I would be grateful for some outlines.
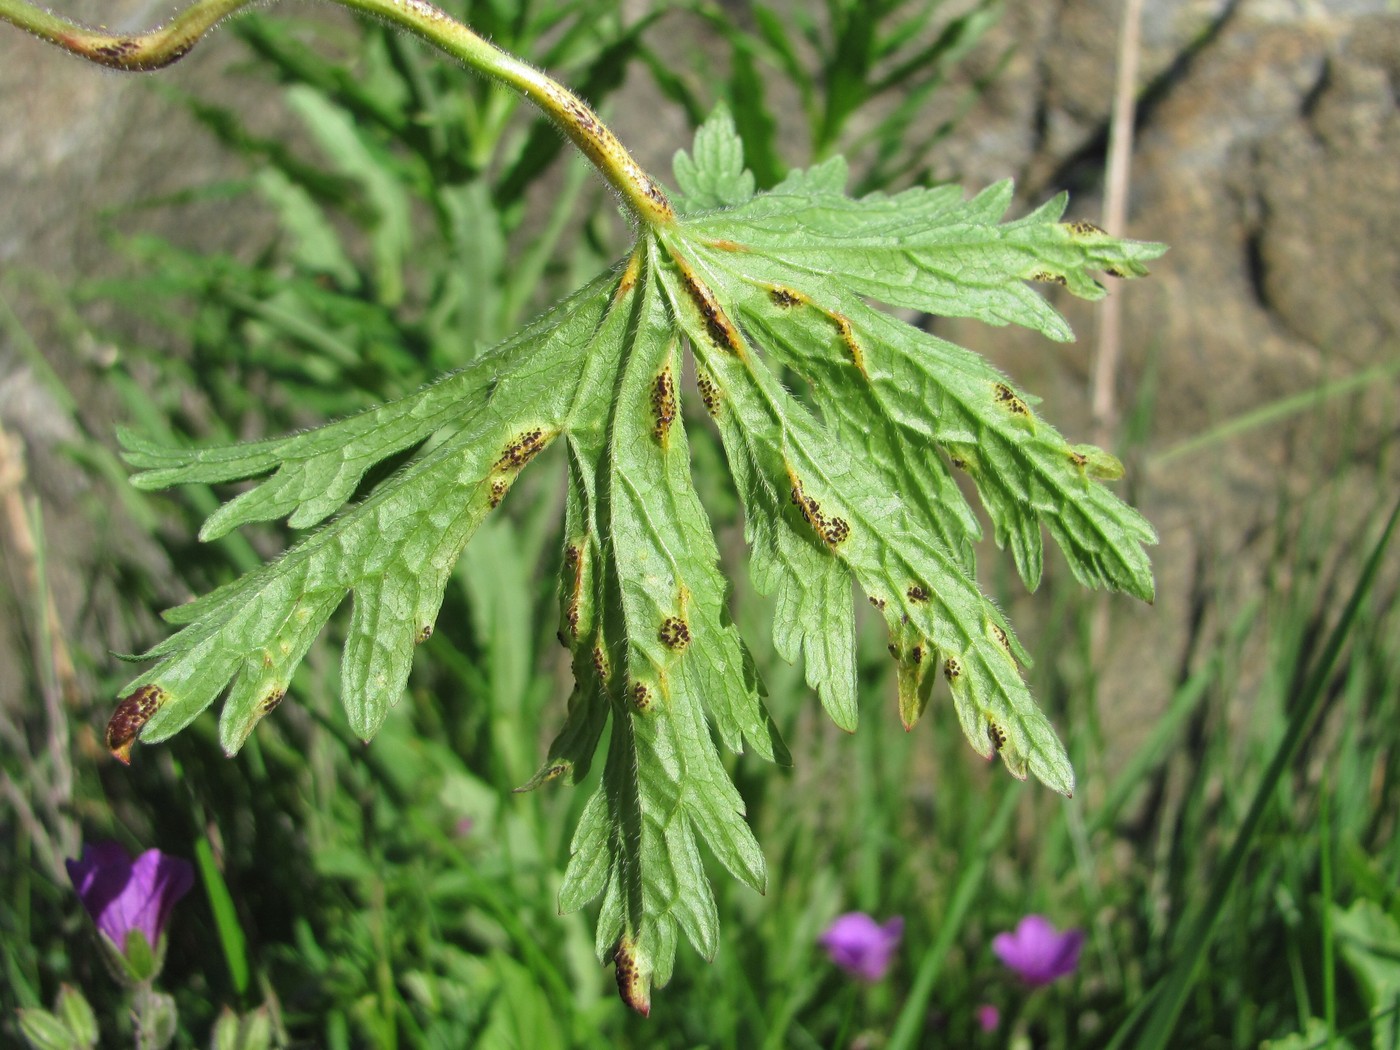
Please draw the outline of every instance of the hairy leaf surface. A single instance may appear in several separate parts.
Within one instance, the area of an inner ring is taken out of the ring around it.
[[[718,946],[718,919],[701,848],[738,879],[762,891],[765,865],[719,748],[787,761],[730,609],[711,526],[694,488],[681,401],[688,348],[703,409],[717,428],[742,502],[754,586],[776,597],[774,643],[786,659],[803,658],[807,679],[838,726],[857,727],[854,596],[857,589],[884,615],[898,669],[900,716],[912,726],[943,678],[972,747],[1067,794],[1074,778],[1063,746],[1021,678],[1027,655],[974,576],[979,524],[954,478],[965,471],[1028,587],[1038,585],[1047,531],[1081,582],[1151,599],[1150,526],[1100,483],[1122,470],[1107,452],[1070,443],[1031,410],[1034,400],[976,355],[896,319],[875,304],[1031,328],[1063,341],[1071,332],[1032,284],[1051,281],[1086,299],[1104,294],[1095,272],[1134,278],[1163,247],[1117,240],[1086,224],[1062,223],[1063,197],[1008,223],[1009,182],[968,198],[952,186],[850,199],[840,160],[790,175],[771,192],[756,195],[730,118],[719,112],[675,162],[683,219],[643,229],[629,259],[472,364],[407,398],[303,434],[224,448],[171,450],[124,437],[141,487],[260,479],[208,518],[203,539],[261,520],[320,527],[274,562],[167,615],[180,629],[145,655],[156,663],[132,683],[120,724],[150,742],[171,735],[225,693],[220,738],[231,753],[283,696],[299,661],[347,594],[352,600],[343,661],[344,700],[353,729],[368,740],[406,685],[414,649],[430,636],[450,571],[477,526],[501,504],[518,475],[547,444],[562,442],[568,467],[559,633],[571,653],[575,682],[564,723],[531,786],[585,777],[606,732],[606,767],[577,829],[558,904],[567,911],[601,898],[597,948],[644,989],[668,979],[681,935],[709,958]],[[407,463],[347,508],[371,467],[397,455]]]

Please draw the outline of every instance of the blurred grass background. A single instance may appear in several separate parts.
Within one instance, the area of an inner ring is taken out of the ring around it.
[[[915,732],[899,729],[885,640],[872,623],[860,634],[863,726],[850,738],[828,725],[802,680],[767,644],[771,610],[745,583],[739,518],[717,441],[701,421],[689,428],[699,483],[736,581],[734,613],[753,649],[796,767],[733,766],[771,870],[767,898],[719,879],[723,943],[713,966],[684,951],[648,1022],[628,1015],[592,953],[592,915],[557,916],[553,900],[585,788],[517,795],[562,716],[567,669],[554,642],[560,463],[543,458],[467,549],[404,699],[370,748],[351,738],[339,710],[336,636],[313,647],[286,703],[233,762],[221,756],[210,717],[122,769],[104,758],[98,734],[127,671],[103,648],[138,649],[161,636],[156,611],[227,580],[285,546],[291,534],[273,526],[199,546],[197,524],[227,494],[193,488],[149,497],[126,488],[109,429],[114,419],[174,443],[259,437],[349,413],[406,392],[470,358],[621,253],[628,234],[601,185],[510,97],[381,27],[315,19],[295,7],[230,23],[240,75],[279,84],[282,136],[215,99],[153,83],[225,148],[228,174],[101,216],[119,272],[70,287],[17,265],[0,274],[0,329],[58,411],[62,454],[86,479],[78,507],[102,554],[73,623],[52,612],[47,522],[13,434],[0,449],[6,523],[0,612],[22,644],[21,701],[3,710],[2,1035],[13,1040],[12,1008],[49,1003],[64,980],[84,988],[120,1046],[122,1016],[61,867],[83,842],[111,837],[197,859],[203,887],[176,911],[164,985],[180,1002],[183,1045],[201,1044],[218,1009],[270,1006],[287,1045],[339,1047],[1123,1047],[1394,1046],[1400,997],[1400,853],[1395,834],[1400,637],[1392,509],[1396,443],[1352,424],[1358,390],[1396,402],[1392,365],[1336,376],[1198,430],[1191,445],[1159,439],[1158,372],[1145,368],[1111,446],[1131,465],[1130,497],[1147,505],[1172,464],[1207,473],[1227,443],[1304,418],[1330,439],[1303,451],[1260,493],[1270,506],[1247,543],[1266,552],[1259,587],[1239,587],[1230,542],[1170,580],[1161,610],[1127,611],[1128,599],[1087,594],[1053,566],[1037,595],[1023,597],[1006,558],[985,549],[981,569],[1036,656],[1031,686],[1065,736],[1081,780],[1070,802],[981,763],[937,701]],[[550,70],[606,111],[628,80],[649,85],[657,123],[682,129],[727,100],[761,186],[829,153],[849,151],[859,190],[892,189],[946,175],[936,159],[1011,53],[959,68],[1001,15],[1001,4],[838,0],[771,10],[759,5],[657,4],[640,15],[613,0],[469,1],[448,6],[485,35]],[[990,939],[1031,911],[1089,934],[1078,975],[1043,990],[1021,989],[991,956]],[[903,947],[886,981],[857,987],[826,961],[814,942],[826,921],[853,908],[906,919]],[[253,250],[210,251],[139,233],[149,215],[212,205],[260,232]],[[1123,646],[1147,646],[1170,608],[1179,650],[1124,659]],[[8,303],[45,303],[45,349]],[[983,1033],[976,1009],[999,1006],[1002,1026]],[[978,349],[996,341],[971,328],[957,334]],[[1050,411],[1067,434],[1091,424]]]

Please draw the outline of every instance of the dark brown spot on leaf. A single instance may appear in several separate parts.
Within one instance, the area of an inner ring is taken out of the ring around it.
[[[658,374],[653,384],[651,403],[653,418],[653,436],[664,444],[672,424],[677,417],[678,409],[672,372],[668,367]]]
[[[958,678],[962,675],[963,671],[962,665],[958,659],[954,657],[948,657],[944,663],[944,674],[949,683],[955,683]]]
[[[658,638],[666,647],[675,651],[682,651],[689,645],[691,638],[690,630],[686,621],[679,617],[668,617],[662,624],[658,632]]]
[[[702,401],[707,412],[711,417],[717,416],[719,408],[719,393],[713,382],[707,374],[700,372],[697,376],[697,385]]]
[[[495,465],[497,469],[519,471],[535,457],[547,444],[544,433],[541,429],[536,428],[525,432],[509,444]]]
[[[929,601],[929,593],[926,588],[919,584],[913,584],[907,589],[906,594],[910,602],[917,604],[923,603]]]
[[[1006,743],[1007,738],[1005,732],[997,723],[989,720],[987,724],[987,732],[989,740],[993,747],[998,752],[1002,750]]]

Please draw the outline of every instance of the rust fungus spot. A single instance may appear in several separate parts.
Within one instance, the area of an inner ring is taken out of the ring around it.
[[[682,651],[689,645],[691,638],[690,630],[686,621],[679,617],[669,617],[663,621],[658,633],[658,639],[668,648],[675,651]]]
[[[950,455],[950,461],[953,466],[958,469],[963,470],[967,470],[967,461],[956,455]]]
[[[108,60],[120,60],[139,48],[138,42],[129,38],[121,38],[106,44],[100,45],[92,49],[95,55]]]
[[[562,630],[558,630],[556,633],[556,638],[559,644],[564,648],[568,648],[569,644]]]
[[[709,288],[701,282],[687,266],[681,263],[681,273],[688,292],[704,320],[708,334],[716,346],[738,355],[742,355],[742,346],[737,331]]]
[[[783,287],[773,287],[770,292],[770,296],[774,304],[781,308],[787,309],[805,303],[807,298],[796,291]]]
[[[1062,286],[1067,285],[1067,279],[1064,275],[1046,271],[1037,271],[1032,274],[1030,279],[1037,282],[1050,283]]]
[[[1029,418],[1030,412],[1026,404],[1010,387],[1003,383],[997,383],[994,388],[996,401],[1012,414]]]
[[[1116,268],[1109,267],[1104,270],[1105,275],[1111,277],[1120,279],[1124,277],[1124,273]]]
[[[869,603],[875,608],[883,610],[886,606],[886,602],[883,598],[873,595],[868,597]]]
[[[943,669],[945,677],[950,683],[955,683],[958,678],[962,675],[963,671],[962,665],[958,659],[954,657],[949,657],[945,660]]]
[[[1007,739],[1005,732],[997,723],[989,720],[987,724],[987,732],[988,738],[994,749],[998,752],[1002,750],[1006,743]]]
[[[1009,640],[1004,630],[997,623],[990,623],[989,626],[990,631],[997,644],[1004,650],[1010,653],[1010,647]]]
[[[1105,231],[1101,228],[1093,223],[1085,220],[1077,220],[1067,224],[1071,232],[1077,235],[1102,235]]]
[[[601,682],[606,682],[609,674],[610,666],[605,652],[601,647],[595,646],[592,652],[592,665],[597,679]]]
[[[280,705],[285,696],[285,690],[277,689],[265,696],[259,705],[259,709],[262,715],[270,714],[273,711]]]
[[[643,1017],[649,1016],[650,1008],[650,999],[647,981],[637,965],[634,947],[629,939],[623,938],[619,943],[614,956],[616,979],[620,998],[624,1004]]]
[[[129,765],[132,745],[145,725],[169,697],[164,690],[152,683],[140,687],[119,702],[106,727],[105,740],[108,749],[121,763]]]
[[[429,640],[432,636],[434,631],[434,624],[428,623],[421,626],[416,636],[416,640],[417,644],[422,644]]]
[[[580,604],[578,598],[574,597],[569,603],[566,612],[566,620],[569,630],[570,635],[574,637],[578,636],[580,617]],[[567,644],[561,637],[561,644]]]
[[[828,516],[823,512],[819,502],[814,498],[806,495],[800,482],[794,481],[791,491],[791,500],[798,508],[803,518],[828,545],[837,546],[849,537],[850,527],[846,520],[838,516]]]
[[[488,506],[492,509],[499,507],[510,487],[508,483],[502,479],[497,479],[492,482],[488,499]]]
[[[1070,461],[1078,468],[1082,470],[1088,463],[1088,457],[1080,452],[1071,450],[1069,454]]]
[[[581,558],[581,546],[577,544],[572,544],[567,546],[564,555],[564,564],[567,569],[573,570],[578,566]]]
[[[640,256],[634,255],[620,279],[613,297],[613,304],[615,305],[627,296],[635,286],[641,271]]]
[[[644,713],[650,710],[652,703],[651,691],[644,682],[633,682],[630,692],[633,703],[638,711]]]
[[[653,384],[651,403],[653,418],[653,436],[659,441],[664,443],[671,427],[677,416],[678,409],[673,376],[670,369],[666,368],[658,374]]]
[[[719,239],[706,242],[709,247],[720,250],[735,252],[746,252],[749,250],[746,246],[734,241],[726,239]]]
[[[906,595],[910,602],[917,604],[923,603],[929,601],[929,593],[921,584],[913,584],[906,590]]]
[[[851,323],[848,318],[841,314],[835,312],[828,314],[846,346],[853,363],[863,376],[869,377],[865,366],[863,350],[855,336]]]
[[[718,416],[719,404],[719,391],[706,373],[700,371],[697,375],[696,383],[704,406],[708,414],[713,417]]]
[[[896,643],[892,642],[887,645],[887,650],[890,656],[897,660],[901,657]]]
[[[910,650],[910,658],[913,664],[917,665],[922,663],[924,652],[922,646],[916,645]]]
[[[525,432],[508,445],[495,465],[497,469],[519,471],[535,457],[547,444],[543,430],[536,428]]]

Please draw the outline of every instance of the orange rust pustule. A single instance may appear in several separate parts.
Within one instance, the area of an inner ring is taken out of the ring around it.
[[[543,431],[537,427],[522,434],[508,445],[495,465],[496,469],[519,471],[547,446],[548,442]]]
[[[132,746],[144,727],[169,697],[163,689],[153,684],[148,684],[140,687],[119,702],[106,727],[105,740],[108,750],[123,764],[129,765]]]
[[[652,432],[655,439],[664,444],[671,428],[678,414],[678,406],[673,375],[669,367],[658,374],[653,383],[651,402],[654,423]]]
[[[615,973],[620,999],[632,1010],[644,1017],[649,1016],[651,1003],[647,983],[637,964],[634,947],[628,939],[624,938],[619,943],[614,955]]]
[[[836,327],[846,347],[853,364],[862,375],[868,378],[868,373],[865,365],[864,352],[856,338],[850,320],[842,314],[834,312],[828,312],[828,316]]]

